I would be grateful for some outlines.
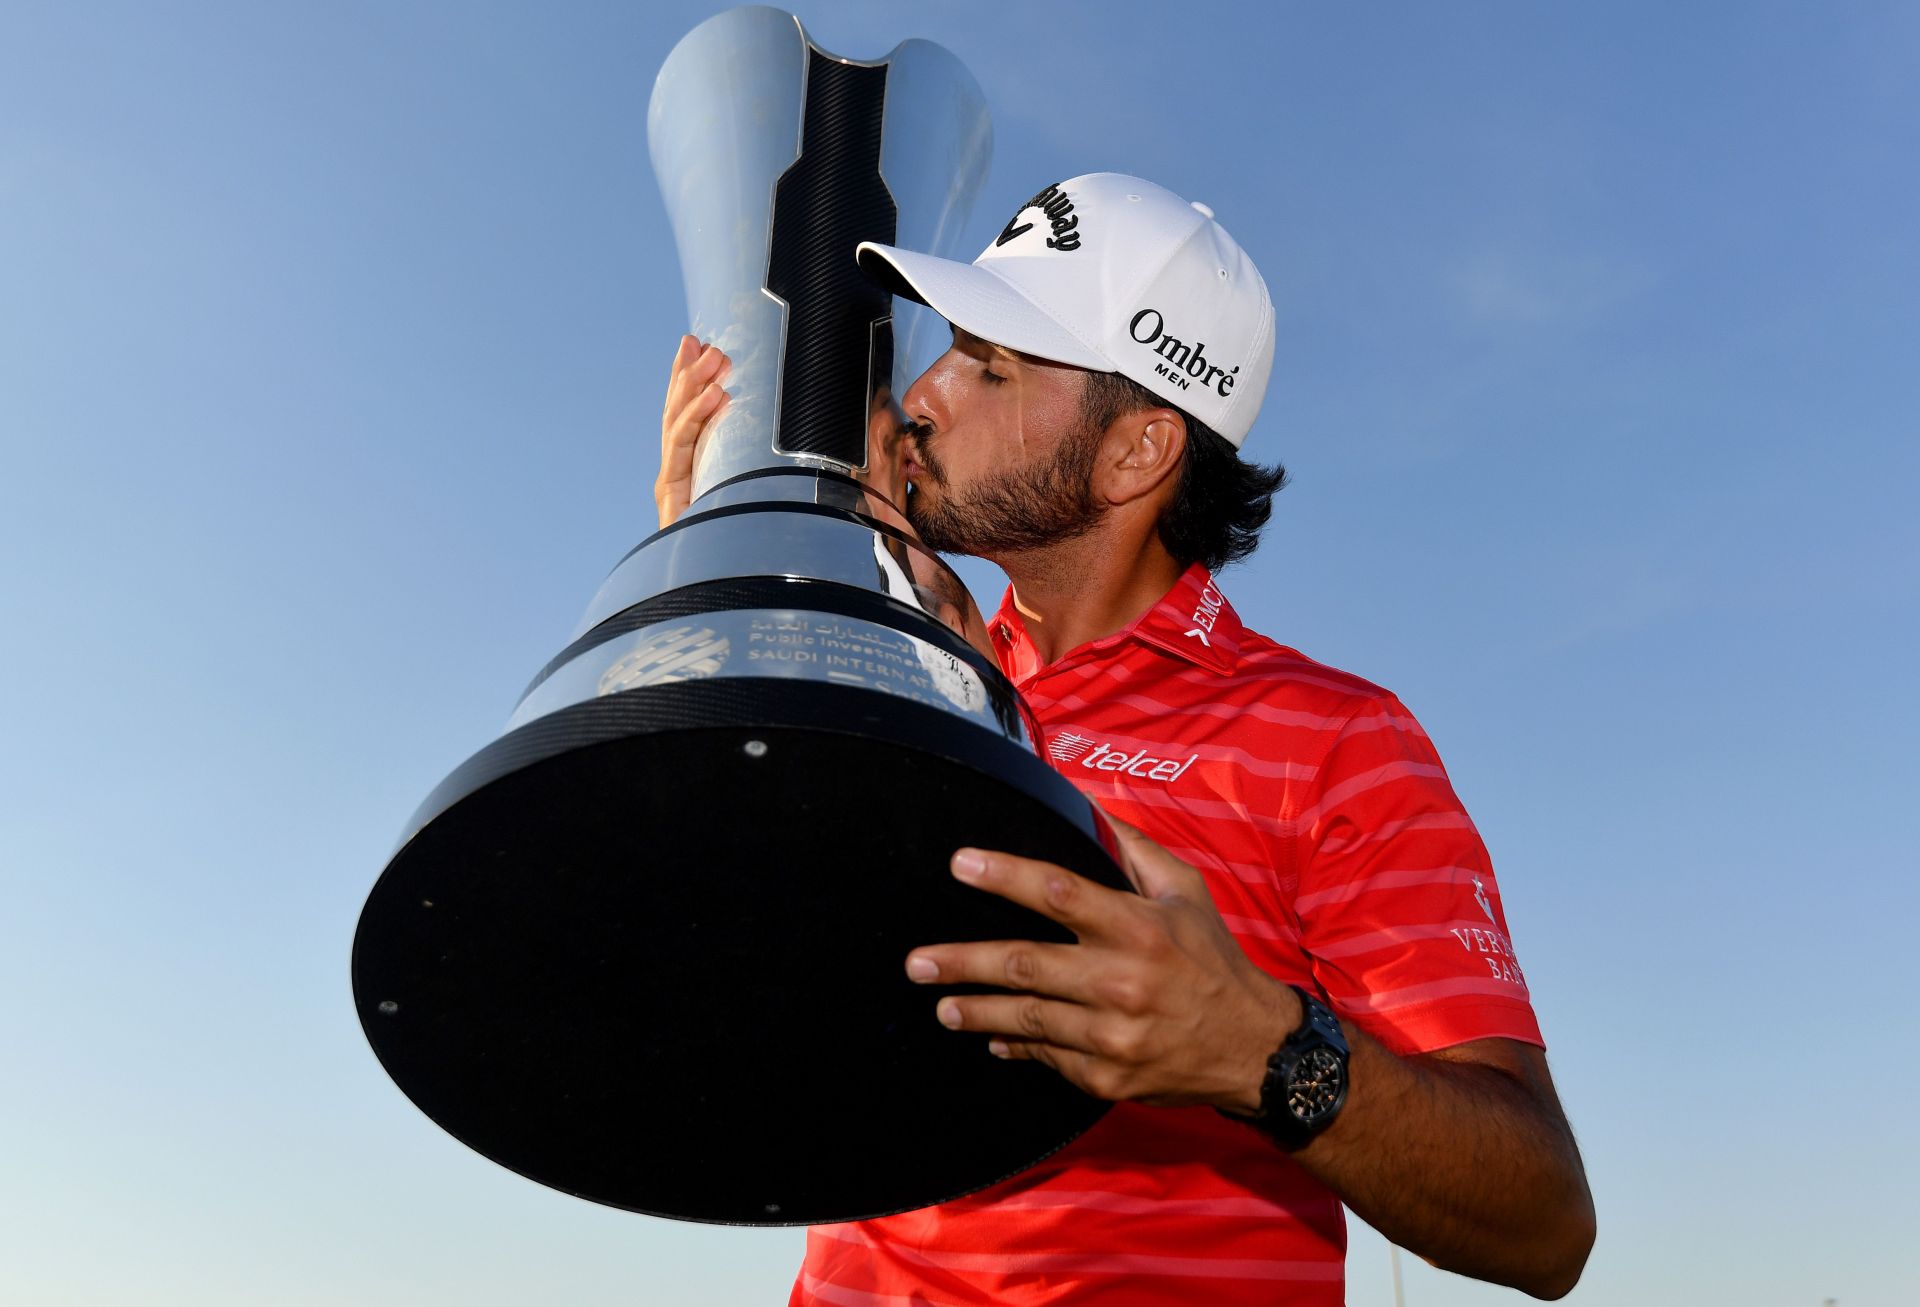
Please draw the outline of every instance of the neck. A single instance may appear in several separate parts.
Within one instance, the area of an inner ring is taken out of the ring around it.
[[[994,559],[1010,577],[1014,600],[1043,663],[1051,663],[1074,648],[1125,628],[1153,607],[1186,570],[1162,545],[1156,531],[1135,539],[1116,538],[1121,533],[1096,530],[1076,540]]]

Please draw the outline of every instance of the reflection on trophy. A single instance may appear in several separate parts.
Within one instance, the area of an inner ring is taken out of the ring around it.
[[[621,559],[593,599],[572,639],[531,682],[501,736],[462,765],[423,803],[367,902],[355,942],[352,977],[362,1024],[386,1071],[429,1117],[485,1156],[545,1184],[606,1204],[688,1219],[769,1225],[849,1219],[937,1203],[1029,1167],[1091,1124],[1103,1108],[1036,1063],[1002,1062],[933,1020],[934,995],[904,978],[904,955],[925,942],[1062,935],[1049,921],[952,881],[947,859],[962,844],[1014,851],[1120,885],[1106,828],[1087,800],[1036,756],[1030,716],[984,647],[980,616],[956,575],[916,540],[899,508],[894,395],[944,343],[945,324],[915,305],[896,323],[886,294],[859,276],[853,251],[865,239],[949,253],[986,167],[990,133],[979,88],[949,52],[915,40],[868,64],[821,52],[788,14],[758,6],[719,14],[687,35],[658,74],[648,138],[678,246],[693,330],[732,356],[731,404],[702,438],[689,511]]]

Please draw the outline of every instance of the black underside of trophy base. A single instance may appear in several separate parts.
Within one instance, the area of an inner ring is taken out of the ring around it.
[[[940,988],[909,983],[903,958],[917,944],[988,938],[1068,939],[1049,920],[956,882],[947,871],[951,850],[968,844],[1047,858],[1117,886],[1120,876],[1091,833],[1085,800],[1030,752],[919,704],[832,685],[692,682],[643,688],[574,706],[503,737],[455,774],[429,804],[444,806],[395,856],[370,898],[356,939],[352,971],[360,1019],[386,1070],[423,1111],[478,1152],[539,1182],[604,1204],[683,1219],[748,1224],[814,1223],[883,1214],[949,1199],[1023,1171],[1087,1128],[1104,1108],[1042,1066],[992,1058],[982,1036],[946,1031],[933,1015]]]

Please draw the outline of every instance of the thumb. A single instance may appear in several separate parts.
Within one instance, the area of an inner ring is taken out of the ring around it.
[[[1154,899],[1173,897],[1193,898],[1197,895],[1204,902],[1211,902],[1203,878],[1198,871],[1128,823],[1106,813],[1108,820],[1117,835],[1122,868],[1136,889],[1144,897]]]

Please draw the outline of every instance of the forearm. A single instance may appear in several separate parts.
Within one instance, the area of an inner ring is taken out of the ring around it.
[[[1541,1297],[1560,1297],[1576,1283],[1594,1238],[1594,1213],[1580,1158],[1537,1049],[1493,1040],[1427,1056],[1400,1058],[1346,1022],[1351,1047],[1349,1099],[1333,1126],[1294,1156],[1367,1222],[1395,1243],[1450,1271],[1502,1283]]]

